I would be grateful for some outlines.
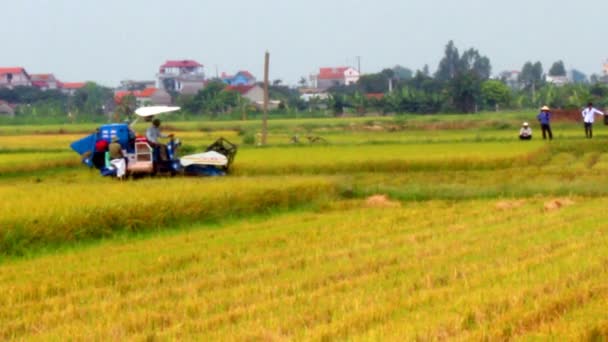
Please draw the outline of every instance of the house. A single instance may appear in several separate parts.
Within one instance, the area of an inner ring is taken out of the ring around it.
[[[326,89],[337,86],[347,86],[358,82],[360,75],[359,71],[351,67],[341,67],[329,68],[320,68],[319,73],[311,76],[311,81],[314,88],[322,89]]]
[[[169,105],[172,103],[172,99],[169,93],[162,89],[153,87],[140,90],[136,90],[132,91],[126,90],[120,90],[115,92],[114,97],[116,104],[120,104],[123,98],[128,95],[133,95],[135,98],[137,106],[160,105]]]
[[[53,74],[31,74],[30,79],[33,86],[38,88],[42,90],[57,89],[59,88],[59,82]]]
[[[180,94],[185,95],[195,95],[197,94],[199,90],[203,89],[207,83],[208,82],[186,82],[182,84],[182,89],[180,90]]]
[[[0,87],[8,87],[10,88],[18,86],[31,86],[32,84],[30,78],[30,76],[23,67],[0,67]]]
[[[74,95],[74,94],[77,90],[85,87],[87,83],[83,82],[58,82],[58,89],[59,89],[64,93],[68,95]]]
[[[262,87],[258,85],[238,85],[234,86],[229,86],[224,89],[227,91],[235,91],[241,94],[242,97],[248,99],[251,103],[256,103],[260,102],[263,103],[264,99],[264,91]]]
[[[606,61],[603,65],[603,72],[604,76],[608,76],[608,60],[606,60]]]
[[[157,76],[157,88],[165,90],[168,92],[177,92],[181,93],[186,88],[190,93],[194,90],[198,91],[204,87],[205,81],[204,66],[196,61],[192,60],[169,60],[160,66]]]
[[[501,80],[506,84],[512,89],[519,89],[521,88],[521,84],[519,80],[519,79],[521,72],[516,70],[510,70],[508,71],[504,71],[500,73],[499,78]]]
[[[14,117],[14,108],[9,104],[6,101],[0,100],[0,117],[5,116]]]
[[[223,82],[231,86],[248,85],[253,85],[256,83],[256,79],[250,72],[245,70],[241,70],[234,75],[229,75],[223,72],[221,75],[221,78]]]
[[[166,91],[162,89],[156,88],[148,88],[138,92],[135,96],[137,100],[139,105],[143,106],[148,105],[171,105],[172,101],[171,95]]]
[[[545,79],[547,83],[553,84],[557,86],[562,86],[567,84],[571,82],[567,76],[553,76],[547,75]]]
[[[132,80],[122,80],[116,90],[121,91],[127,91],[142,90],[147,88],[151,88],[155,87],[156,83],[155,81],[149,80],[140,81]]]
[[[227,91],[235,91],[241,94],[242,97],[247,99],[259,109],[262,109],[264,105],[264,90],[261,86],[257,85],[245,85],[229,86],[224,89]],[[269,100],[268,105],[269,110],[277,109],[282,101],[274,100]]]
[[[327,92],[319,91],[318,89],[312,88],[301,88],[299,89],[300,95],[300,99],[305,102],[309,102],[312,100],[317,100],[321,101],[329,99],[329,95]]]

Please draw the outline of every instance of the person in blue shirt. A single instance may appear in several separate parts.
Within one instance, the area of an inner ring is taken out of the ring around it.
[[[547,133],[551,141],[553,137],[552,132],[550,125],[550,120],[551,116],[550,109],[548,106],[543,106],[540,113],[538,114],[537,118],[541,126],[542,133],[543,139],[546,139]]]

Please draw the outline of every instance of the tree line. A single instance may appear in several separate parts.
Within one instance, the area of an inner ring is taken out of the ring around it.
[[[497,78],[492,78],[491,60],[472,47],[461,52],[451,40],[445,46],[443,56],[434,73],[430,73],[428,65],[415,71],[399,65],[371,74],[362,75],[356,84],[337,86],[327,89],[328,98],[311,98],[308,102],[302,99],[298,88],[286,86],[279,80],[273,81],[269,88],[271,99],[280,101],[279,107],[273,111],[277,115],[304,112],[328,111],[335,115],[340,115],[347,111],[358,114],[372,112],[383,113],[467,113],[505,109],[527,109],[548,105],[553,108],[578,108],[591,101],[602,107],[608,105],[608,86],[597,75],[588,79],[581,71],[573,70],[569,83],[547,82],[547,75],[553,80],[564,78],[567,72],[562,60],[556,61],[545,74],[542,63],[527,61],[518,72],[515,80],[512,74],[501,75]],[[123,103],[115,104],[112,89],[90,82],[72,94],[65,94],[58,90],[43,90],[33,87],[0,88],[0,100],[19,104],[16,115],[45,116],[63,116],[91,118],[100,118],[102,114],[115,113],[119,116],[129,116],[136,105],[133,96],[123,97]],[[204,115],[219,116],[231,113],[233,117],[243,117],[260,110],[233,90],[229,90],[221,80],[213,79],[195,95],[182,95],[171,93],[174,102],[192,115]],[[299,82],[303,88],[306,82],[304,78]]]
[[[608,105],[608,86],[596,76],[592,76],[590,80],[580,71],[572,70],[572,76],[567,83],[551,82],[547,80],[565,80],[567,73],[563,61],[556,61],[545,74],[541,62],[526,62],[519,71],[515,80],[512,74],[506,74],[492,80],[490,59],[473,48],[460,52],[451,40],[447,45],[435,73],[431,75],[428,66],[416,71],[400,66],[385,69],[378,73],[361,76],[357,84],[331,88],[327,91],[333,96],[329,102],[336,113],[342,113],[346,107],[361,114],[370,111],[385,113],[467,113],[492,110],[537,108],[543,105],[548,105],[554,108],[579,108],[591,100],[601,106]],[[382,96],[369,96],[369,94],[382,94]]]

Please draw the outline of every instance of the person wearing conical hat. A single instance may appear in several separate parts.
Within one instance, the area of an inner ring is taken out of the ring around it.
[[[532,138],[532,130],[529,126],[528,122],[524,122],[520,130],[519,135],[520,140],[531,140]]]
[[[551,117],[550,108],[546,105],[541,108],[541,112],[537,115],[537,118],[541,126],[542,133],[543,139],[546,139],[548,134],[548,136],[551,141],[553,137],[552,132],[550,125],[550,121]]]

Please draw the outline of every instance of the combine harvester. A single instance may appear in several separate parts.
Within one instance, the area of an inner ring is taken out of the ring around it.
[[[237,146],[224,139],[220,138],[206,148],[205,152],[184,156],[180,158],[176,155],[181,142],[171,136],[166,146],[167,158],[163,161],[160,156],[160,147],[152,147],[145,137],[137,136],[131,128],[137,121],[137,119],[131,123],[116,123],[104,125],[98,128],[97,132],[72,143],[70,147],[80,155],[84,164],[99,169],[102,176],[116,176],[119,168],[115,162],[110,160],[107,148],[103,151],[96,150],[97,146],[107,146],[114,138],[121,145],[126,161],[126,174],[135,177],[148,175],[167,174],[173,175],[180,174],[196,176],[222,176],[228,173],[237,151]],[[180,107],[155,106],[137,108],[136,115],[150,121],[156,115],[177,111]]]

